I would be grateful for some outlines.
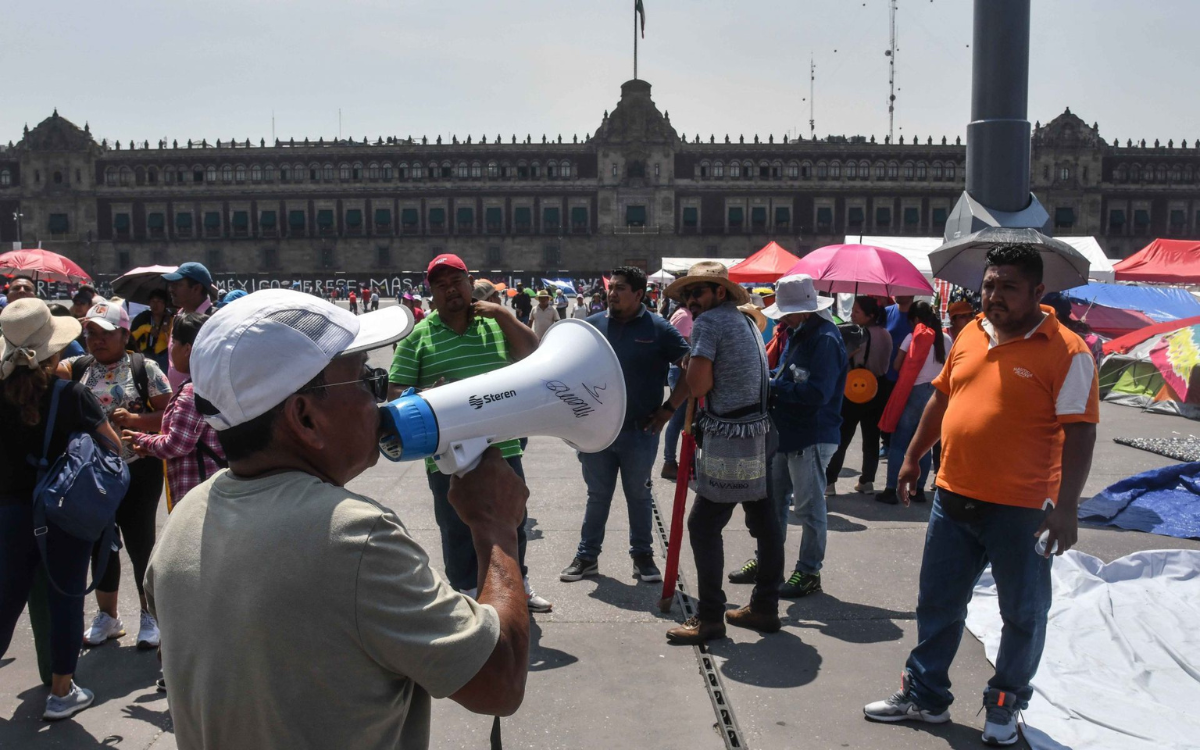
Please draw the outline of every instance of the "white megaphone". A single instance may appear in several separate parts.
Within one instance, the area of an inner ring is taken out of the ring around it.
[[[411,388],[399,398],[381,406],[380,452],[393,461],[417,460],[432,456],[441,473],[463,475],[477,465],[483,453],[492,443],[520,437],[537,436],[559,437],[581,452],[592,453],[606,449],[617,437],[625,419],[626,395],[621,365],[607,339],[593,326],[577,319],[564,319],[552,325],[533,354],[505,368],[417,393]]]

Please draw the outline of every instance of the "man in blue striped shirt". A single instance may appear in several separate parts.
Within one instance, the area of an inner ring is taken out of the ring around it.
[[[432,260],[427,269],[426,280],[431,289],[433,309],[397,347],[389,374],[389,398],[396,398],[407,388],[425,389],[493,371],[530,355],[538,347],[538,337],[501,304],[472,300],[473,281],[464,262],[454,254],[442,254]],[[440,530],[446,577],[455,588],[470,595],[475,595],[478,578],[477,559],[469,529],[448,502],[450,476],[440,473],[431,459],[426,459],[428,482],[433,494],[435,515]],[[530,609],[534,611],[550,611],[551,604],[533,592],[529,585],[525,563],[526,534],[524,521],[518,529],[518,551]],[[496,446],[518,475],[524,478],[521,457],[523,453],[519,440],[500,441]]]

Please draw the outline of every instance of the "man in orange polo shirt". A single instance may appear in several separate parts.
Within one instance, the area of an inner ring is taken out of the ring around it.
[[[1051,603],[1050,554],[1061,554],[1077,542],[1077,504],[1090,469],[1099,413],[1097,371],[1085,342],[1055,319],[1052,309],[1038,305],[1043,293],[1041,255],[1029,245],[1004,245],[988,252],[982,290],[983,315],[967,325],[957,337],[907,452],[899,477],[898,495],[907,504],[919,471],[918,460],[941,436],[942,460],[924,548],[917,611],[918,642],[908,658],[900,692],[863,708],[867,719],[890,722],[909,720],[947,722],[952,698],[948,671],[958,647],[972,590],[986,564],[992,564],[1004,626],[994,675],[983,695],[988,717],[982,739],[988,745],[1010,745],[1018,741],[1016,712],[1027,706],[1044,645],[1047,615]],[[1045,531],[1048,551],[1041,555],[1034,546]]]

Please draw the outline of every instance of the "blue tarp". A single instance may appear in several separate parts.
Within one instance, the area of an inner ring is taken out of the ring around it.
[[[572,280],[568,279],[555,279],[541,278],[544,288],[550,289],[552,287],[556,287],[563,290],[565,294],[573,296],[577,293]]]
[[[1200,538],[1200,462],[1168,466],[1148,471],[1117,482],[1080,505],[1077,515],[1080,520],[1124,529],[1141,531],[1181,538]]]
[[[1084,304],[1094,304],[1126,310],[1134,310],[1142,313],[1156,322],[1165,322],[1200,315],[1200,301],[1184,289],[1176,287],[1154,286],[1138,286],[1098,283],[1092,283],[1062,292],[1063,296]]]

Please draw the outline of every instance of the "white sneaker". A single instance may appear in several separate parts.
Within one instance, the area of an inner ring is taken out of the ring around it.
[[[552,611],[553,604],[538,594],[532,589],[527,576],[524,579],[524,588],[527,598],[528,609],[532,612],[543,613]]]
[[[854,490],[858,493],[864,493],[869,494],[874,492],[873,482],[864,482],[860,481],[855,486]]]
[[[46,706],[42,719],[49,721],[66,719],[88,708],[94,702],[94,694],[89,690],[80,687],[72,681],[70,690],[65,696],[59,697],[52,694],[47,697]]]
[[[100,610],[95,616],[90,627],[84,634],[84,643],[89,646],[98,646],[110,639],[121,637],[126,634],[123,623],[118,614],[115,618]]]
[[[906,674],[902,679],[901,689],[885,700],[873,702],[864,706],[863,711],[866,719],[879,722],[896,722],[908,720],[932,723],[944,723],[950,720],[949,708],[937,713],[920,708],[911,698]]]
[[[141,611],[139,632],[137,639],[137,648],[141,650],[147,650],[157,648],[160,644],[160,632],[155,618],[149,612]]]

